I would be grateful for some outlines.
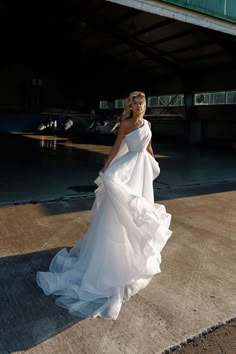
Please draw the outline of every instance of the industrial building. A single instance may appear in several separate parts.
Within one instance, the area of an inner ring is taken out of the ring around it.
[[[5,1],[1,3],[0,128],[1,143],[0,210],[0,279],[4,286],[1,314],[3,335],[0,341],[0,353],[24,351],[28,353],[133,353],[167,353],[182,348],[183,344],[218,328],[235,319],[236,162],[236,4],[234,0],[86,0],[68,0],[60,2],[50,1],[13,3]],[[87,215],[94,199],[94,181],[116,137],[116,131],[111,129],[119,120],[126,96],[133,90],[145,91],[147,101],[146,117],[152,124],[152,143],[156,159],[160,162],[161,174],[154,182],[155,200],[165,204],[173,217],[173,237],[163,254],[162,272],[142,293],[125,305],[117,323],[105,323],[100,320],[80,321],[57,309],[50,299],[45,299],[34,283],[35,270],[46,268],[53,253],[63,246],[72,246],[78,238],[82,237],[88,225]],[[227,354],[236,353],[233,326],[227,349],[219,338],[206,354],[216,353],[221,346]]]

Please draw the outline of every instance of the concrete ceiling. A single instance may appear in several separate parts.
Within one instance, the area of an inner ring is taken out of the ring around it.
[[[207,75],[229,77],[222,85],[226,85],[233,73],[234,80],[229,85],[234,85],[236,66],[236,37],[197,26],[107,2],[103,0],[94,0],[82,1],[68,0],[61,4],[57,2],[29,2],[24,1],[16,4],[10,1],[1,2],[0,9],[0,32],[3,54],[0,62],[19,62],[29,65],[41,75],[54,75],[77,81],[100,81],[101,88],[113,84],[120,88],[127,83],[138,86],[149,85],[151,90],[161,81],[164,92],[163,82],[180,82],[173,90],[178,91],[184,86],[191,86],[190,77],[192,84]],[[210,87],[214,87],[214,82],[212,78]]]

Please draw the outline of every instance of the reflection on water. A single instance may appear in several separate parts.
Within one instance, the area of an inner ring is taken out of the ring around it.
[[[94,186],[94,181],[103,165],[112,145],[111,141],[104,137],[102,142],[96,143],[94,138],[81,137],[77,138],[27,134],[18,134],[2,136],[0,140],[1,156],[0,195],[0,203],[25,200],[44,200],[76,193],[75,189],[72,191],[71,186],[79,187]],[[153,149],[160,164],[161,173],[154,183],[172,186],[206,183],[218,181],[236,180],[236,175],[235,153],[221,148],[194,147],[186,146],[153,143]]]
[[[81,169],[99,170],[104,163],[104,159],[108,154],[110,149],[110,145],[101,145],[80,143],[82,139],[78,138],[69,138],[53,136],[26,134],[17,133],[17,134],[1,137],[0,142],[1,151],[4,151],[4,163],[2,163],[2,168],[4,168],[7,175],[9,171],[13,171],[15,167],[21,165],[21,168],[16,172],[19,173],[23,168],[27,169],[27,172],[31,173],[39,168],[45,168],[49,171],[54,168],[75,170],[80,169],[80,173],[82,173]]]
[[[51,149],[55,151],[56,151],[57,145],[57,141],[56,139],[52,140],[47,140],[43,138],[42,137],[40,141],[39,139],[39,144],[42,149]]]

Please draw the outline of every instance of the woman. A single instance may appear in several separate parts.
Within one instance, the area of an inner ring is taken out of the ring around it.
[[[78,241],[76,246],[72,247],[69,252],[64,248],[55,255],[49,267],[49,272],[38,272],[36,278],[37,283],[43,290],[46,295],[54,294],[60,296],[56,299],[56,304],[67,309],[72,314],[82,317],[101,317],[109,319],[117,319],[122,303],[127,300],[148,284],[154,275],[160,272],[161,257],[160,253],[172,233],[169,229],[171,217],[166,211],[164,205],[154,204],[153,181],[159,174],[160,170],[154,156],[151,144],[151,136],[150,123],[143,118],[146,108],[146,100],[143,92],[132,92],[126,101],[122,119],[118,130],[117,137],[106,162],[95,182],[97,185],[95,202],[92,208],[92,218],[90,226],[82,240]]]

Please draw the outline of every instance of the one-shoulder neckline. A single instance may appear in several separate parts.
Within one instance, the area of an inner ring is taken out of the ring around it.
[[[145,123],[145,118],[143,123],[142,126],[138,127],[138,128],[133,130],[130,132],[126,134],[125,133],[125,137],[133,133],[134,132],[139,130],[144,127]]]

